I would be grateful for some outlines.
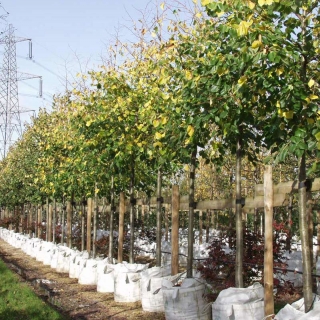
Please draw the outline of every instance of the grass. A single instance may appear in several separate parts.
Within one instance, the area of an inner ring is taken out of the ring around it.
[[[0,319],[11,320],[67,320],[64,316],[60,315],[56,310],[52,308],[37,296],[27,284],[20,282],[18,276],[9,270],[5,264],[0,259]]]

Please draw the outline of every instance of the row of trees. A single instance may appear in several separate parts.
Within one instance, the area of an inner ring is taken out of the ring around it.
[[[132,201],[137,188],[149,194],[154,190],[156,177],[164,174],[171,183],[183,166],[188,165],[189,178],[189,240],[193,231],[194,186],[195,170],[199,157],[219,166],[228,155],[236,155],[235,171],[236,223],[237,237],[236,286],[243,286],[241,267],[242,256],[241,161],[245,155],[250,161],[279,163],[289,157],[297,160],[299,181],[300,233],[303,245],[308,243],[307,190],[307,167],[312,172],[318,172],[320,142],[319,99],[319,3],[315,0],[251,0],[202,0],[200,8],[197,0],[193,0],[194,7],[189,20],[164,19],[170,7],[162,3],[151,26],[141,22],[141,28],[136,27],[138,41],[130,46],[118,40],[110,49],[110,58],[101,69],[82,76],[81,80],[74,90],[56,98],[51,112],[41,111],[27,128],[23,136],[1,163],[1,204],[8,206],[27,202],[38,203],[46,197],[60,198],[92,196],[98,192],[105,195],[129,188]],[[305,279],[306,297],[312,286],[310,277]],[[172,14],[177,17],[178,9],[173,9]],[[309,252],[303,251],[304,259]],[[312,267],[304,265],[305,271]],[[192,260],[192,250],[188,258]],[[308,301],[313,301],[309,293]]]

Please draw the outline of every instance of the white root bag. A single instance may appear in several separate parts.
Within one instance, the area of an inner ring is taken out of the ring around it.
[[[83,267],[80,272],[79,277],[78,283],[84,285],[96,285],[97,283],[97,268],[98,260],[94,259],[87,259],[84,264]]]
[[[320,318],[320,305],[319,296],[314,296],[314,300],[315,302],[312,310],[307,313],[304,313],[304,300],[303,298],[293,303],[292,305],[288,304],[278,312],[274,319],[277,320],[319,320]]]
[[[168,280],[163,280],[162,285],[162,289],[164,302],[165,314],[166,320],[211,320],[211,304],[206,302],[205,295],[207,292],[207,285],[200,279],[187,278],[183,280],[180,287],[173,286],[172,282]]]
[[[168,265],[164,267],[155,267],[148,269],[141,272],[141,297],[142,307],[144,311],[153,312],[164,312],[164,304],[162,291],[160,290],[163,280],[169,278],[171,271],[171,265]]]
[[[75,256],[70,262],[69,271],[69,278],[79,278],[79,275],[84,264],[87,259],[88,259],[89,255],[87,251],[85,251],[80,254]]]
[[[69,248],[65,249],[67,250],[63,250],[59,251],[58,255],[56,271],[60,273],[69,273],[70,265],[70,258],[73,250]]]
[[[124,263],[122,264],[117,264],[114,273],[115,278],[114,283],[114,300],[117,302],[135,302],[141,300],[141,291],[140,287],[141,271],[148,269],[148,264],[134,264]]]
[[[254,285],[247,288],[229,288],[221,291],[215,302],[212,305],[212,320],[259,320],[264,318],[264,289],[262,285],[256,282]]]
[[[114,271],[115,265],[110,263],[110,260],[111,259],[107,258],[101,262],[98,266],[97,273],[98,273],[97,278],[97,292],[106,293],[113,293],[114,291]]]

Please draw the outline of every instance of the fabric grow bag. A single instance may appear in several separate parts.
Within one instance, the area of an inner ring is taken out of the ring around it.
[[[141,300],[141,291],[140,287],[141,271],[142,271],[148,268],[148,264],[133,264],[123,263],[121,264],[117,264],[114,272],[115,279],[114,282],[114,300],[117,302],[135,302]]]
[[[264,289],[262,285],[257,283],[247,288],[229,288],[221,291],[215,302],[212,305],[212,320],[258,320],[264,318]]]
[[[80,272],[79,275],[78,283],[84,285],[96,285],[97,283],[97,265],[98,261],[95,259],[87,259],[83,265],[83,267]]]
[[[199,279],[188,278],[183,281],[179,287],[173,286],[172,282],[168,280],[163,280],[162,284],[162,288],[166,320],[196,320],[194,319],[203,320],[211,320],[211,304],[205,300],[205,295],[207,291],[207,285],[203,281]]]
[[[97,271],[97,292],[106,293],[113,293],[114,291],[114,264],[117,260],[113,259],[113,264],[109,257],[107,257],[107,258],[103,260],[98,262]]]
[[[140,283],[141,291],[141,299],[142,307],[144,311],[153,312],[164,312],[164,304],[162,291],[160,290],[163,280],[169,278],[171,271],[171,265],[168,265],[164,267],[155,267],[145,270],[141,272],[141,285]]]
[[[79,254],[77,254],[72,260],[71,258],[69,269],[69,278],[79,278],[79,275],[82,268],[86,260],[88,259],[89,255],[87,251],[84,251]]]
[[[114,266],[116,265],[110,264],[106,264],[103,270],[99,272],[98,270],[97,285],[97,292],[106,293],[113,293],[114,291]]]

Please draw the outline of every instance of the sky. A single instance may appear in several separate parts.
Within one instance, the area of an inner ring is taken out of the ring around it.
[[[141,16],[141,12],[150,4],[150,0],[24,0],[0,0],[1,5],[0,14],[6,16],[5,20],[0,20],[0,27],[4,33],[10,23],[14,27],[16,39],[32,39],[32,59],[28,59],[29,51],[29,41],[24,41],[16,43],[17,63],[18,74],[21,72],[43,77],[43,98],[39,97],[39,78],[19,81],[19,101],[21,110],[34,110],[22,113],[22,120],[27,121],[32,114],[42,108],[51,109],[52,95],[65,92],[67,80],[72,84],[72,76],[81,71],[98,67],[109,43],[113,38],[120,26],[120,36],[124,41],[132,38],[131,28],[132,20],[137,21]],[[1,44],[0,53],[0,62],[2,66],[4,44]]]

